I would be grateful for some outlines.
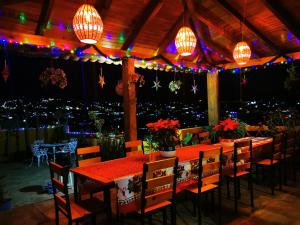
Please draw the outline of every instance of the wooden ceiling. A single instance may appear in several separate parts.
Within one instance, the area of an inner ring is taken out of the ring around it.
[[[251,47],[253,59],[271,56],[275,56],[300,51],[300,1],[289,0],[156,0],[91,0],[101,16],[104,24],[104,30],[101,41],[96,45],[105,53],[115,55],[119,54],[128,50],[136,56],[149,57],[160,54],[174,62],[201,65],[213,65],[224,64],[233,62],[232,53],[235,44],[241,40],[241,22],[244,12],[244,3],[246,2],[245,18],[243,27],[244,38]],[[85,46],[79,42],[71,28],[73,16],[80,5],[87,1],[81,0],[0,0],[0,32],[17,32],[74,42],[78,42],[78,46]],[[193,55],[188,57],[182,57],[177,54],[174,43],[174,39],[178,30],[184,23],[189,25],[194,31],[198,40],[196,49]],[[27,20],[22,23],[19,18],[21,12],[25,14]],[[109,53],[105,51],[109,49]]]

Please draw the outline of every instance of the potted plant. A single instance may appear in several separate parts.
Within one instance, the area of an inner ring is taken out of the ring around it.
[[[151,134],[151,142],[154,148],[156,148],[160,150],[162,156],[165,157],[173,157],[176,155],[176,151],[175,146],[179,143],[179,139],[177,131],[179,127],[179,121],[177,120],[166,119],[164,120],[161,119],[156,122],[146,124],[146,127],[150,130]]]
[[[237,139],[245,137],[247,133],[246,128],[247,123],[241,122],[235,119],[227,118],[227,119],[220,121],[218,125],[214,126],[213,131],[214,129],[215,134],[219,139],[220,143],[224,143],[226,145],[233,145],[234,140]]]
[[[5,199],[4,196],[3,181],[4,176],[3,176],[1,177],[0,178],[0,212],[3,211],[5,211],[11,209],[12,205],[11,204],[11,199]]]

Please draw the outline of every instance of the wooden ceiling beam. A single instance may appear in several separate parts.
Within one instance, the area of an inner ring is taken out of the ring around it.
[[[0,6],[10,5],[15,4],[26,2],[29,0],[0,0]]]
[[[43,35],[45,29],[50,18],[51,13],[54,3],[55,0],[44,0],[42,4],[39,18],[35,32],[36,35]]]
[[[112,3],[112,0],[98,0],[97,2],[96,0],[95,6],[94,4],[96,10],[97,10],[100,15],[102,20],[104,20],[106,16],[107,12],[109,9]]]
[[[198,24],[195,24],[195,21],[191,18],[190,17],[190,22],[191,28],[195,34],[196,36],[197,41],[197,45],[198,45],[200,50],[203,55],[206,62],[210,65],[213,63],[210,55],[206,48],[205,44],[202,42],[204,42],[202,33],[200,32]]]
[[[226,60],[230,62],[233,61],[231,54],[229,51],[220,45],[214,42],[201,33],[200,26],[199,26],[193,1],[191,0],[183,0],[183,4],[184,6],[188,11],[190,15],[194,25],[195,25],[194,28],[198,37],[203,40],[205,45],[223,55]],[[201,46],[203,46],[202,44]]]
[[[132,47],[138,36],[146,25],[159,11],[163,4],[163,1],[161,0],[151,0],[145,8],[137,20],[137,21],[133,27],[133,28],[131,32],[126,40],[122,46],[121,49],[126,51],[129,47]]]
[[[279,5],[277,1],[271,0],[263,0],[264,5],[276,16],[278,20],[287,27],[289,31],[291,31],[299,40],[300,38],[300,28],[299,30],[300,25],[297,20],[294,19],[291,14],[284,9],[281,5]]]
[[[241,14],[225,0],[216,0],[217,4],[218,2],[220,6],[228,12],[234,17],[240,21],[244,21],[244,25],[258,37],[262,40],[272,49],[276,51],[276,53],[279,53],[279,55],[282,51],[279,46],[276,45],[259,30],[246,19],[243,18],[242,14]]]
[[[168,46],[175,38],[177,33],[182,25],[182,21],[183,21],[184,14],[182,13],[174,23],[171,28],[170,28],[166,34],[162,39],[159,45],[159,47],[156,51],[158,55],[164,52]]]

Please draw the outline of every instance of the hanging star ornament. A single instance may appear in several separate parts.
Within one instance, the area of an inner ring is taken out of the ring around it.
[[[195,82],[195,81],[194,79],[191,91],[192,91],[195,95],[198,90],[198,88]]]
[[[101,87],[102,89],[105,84],[105,78],[103,74],[102,73],[102,67],[100,70],[99,81],[98,82]]]
[[[155,84],[151,87],[153,88],[157,89],[155,90],[158,91],[158,89],[162,87],[160,84],[160,81],[159,81],[157,76],[156,75],[156,80],[152,82]]]

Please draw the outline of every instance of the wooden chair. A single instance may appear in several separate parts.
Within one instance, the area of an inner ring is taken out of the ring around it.
[[[208,132],[202,132],[198,134],[199,142],[201,144],[211,144],[210,133]]]
[[[254,207],[253,187],[252,176],[252,161],[253,163],[252,141],[251,139],[248,139],[240,141],[234,143],[233,160],[233,172],[231,168],[229,168],[229,172],[226,173],[227,189],[227,194],[228,198],[230,197],[230,193],[229,182],[233,180],[234,186],[234,209],[237,214],[238,212],[238,198],[239,200],[241,196],[240,187],[240,179],[243,177],[247,176],[248,178],[248,186],[250,194],[250,203],[251,207]]]
[[[96,213],[101,212],[101,205],[103,205],[99,200],[94,198],[83,201],[79,203],[71,202],[69,196],[67,182],[68,184],[68,172],[69,174],[68,168],[63,167],[53,162],[50,162],[50,172],[53,189],[54,201],[55,207],[56,225],[59,225],[59,212],[66,216],[68,220],[68,225],[70,225],[75,221],[77,225],[82,220],[90,216],[93,224],[96,224],[96,216],[95,218]],[[55,178],[55,174],[62,177],[63,182],[59,181],[59,179]]]
[[[100,147],[98,146],[89,146],[91,147],[77,148],[76,151],[76,163],[77,167],[85,166],[100,162],[101,162],[101,157],[99,156],[100,152]],[[85,194],[90,194],[90,198],[92,198],[93,194],[98,192],[102,192],[104,187],[101,185],[90,180],[81,181],[76,178],[78,189],[79,199],[81,199],[81,196]]]
[[[213,195],[215,189],[218,189],[218,193],[219,221],[218,221],[220,225],[221,221],[221,194],[222,172],[222,147],[217,147],[208,151],[200,151],[199,155],[197,173],[198,180],[197,182],[197,186],[192,185],[184,190],[187,191],[193,195],[197,195],[193,199],[193,203],[194,215],[196,215],[196,206],[198,206],[198,225],[202,224],[202,218],[201,214],[203,204],[201,202],[202,194],[206,194],[211,191],[212,197],[212,201],[214,201]],[[215,160],[217,155],[218,162]]]
[[[283,151],[283,159],[282,157],[284,168],[283,166],[284,172],[284,184],[287,184],[288,173],[287,173],[289,163],[292,167],[293,173],[293,178],[295,182],[296,180],[296,167],[297,163],[296,158],[296,131],[294,130],[288,130],[285,134],[285,140]]]
[[[283,156],[282,147],[283,139],[283,135],[284,134],[280,133],[273,136],[272,148],[270,153],[266,152],[264,159],[261,160],[254,163],[259,167],[261,167],[270,169],[270,176],[271,190],[273,196],[275,187],[274,180],[275,173],[274,172],[275,166],[278,166],[279,172],[279,188],[281,191],[282,187],[282,160]]]
[[[163,218],[164,224],[167,224],[167,220],[166,207],[171,207],[171,215],[172,224],[175,225],[176,223],[176,205],[175,207],[176,183],[178,162],[178,158],[170,158],[146,163],[144,163],[143,168],[142,184],[141,203],[141,208],[139,212],[141,216],[141,224],[144,225],[145,223],[145,215],[148,214],[151,221],[151,213],[159,209],[163,209]],[[166,170],[168,168],[172,168],[171,173],[163,173],[159,174],[159,172]]]
[[[125,142],[126,156],[132,156],[140,154],[143,154],[144,153],[144,149],[143,142],[142,140],[135,140],[133,141],[129,141]],[[142,151],[139,150],[140,147]]]

